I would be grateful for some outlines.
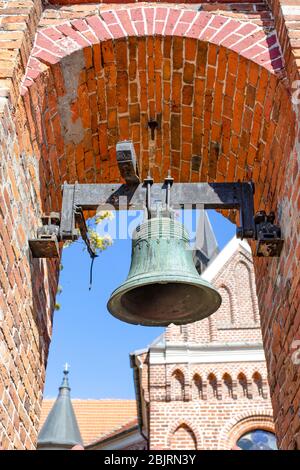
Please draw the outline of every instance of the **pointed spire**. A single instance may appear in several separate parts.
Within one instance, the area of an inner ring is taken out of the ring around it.
[[[68,389],[70,391],[68,376],[69,372],[69,365],[67,362],[64,367],[63,374],[64,374],[61,386],[60,386],[59,390],[64,389]]]
[[[201,209],[198,223],[194,253],[194,262],[199,274],[203,273],[206,268],[211,261],[217,256],[220,251],[209,219],[206,211]]]
[[[61,386],[59,388],[59,394],[38,436],[38,441],[37,448],[40,449],[50,450],[61,449],[68,449],[78,444],[83,446],[83,443],[76,418],[71,401],[69,381],[69,366],[66,362],[63,372],[63,378]]]

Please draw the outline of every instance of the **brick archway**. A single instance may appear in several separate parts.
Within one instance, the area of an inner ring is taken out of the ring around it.
[[[279,172],[291,154],[295,138],[295,116],[284,79],[285,74],[275,32],[268,37],[262,28],[208,13],[159,7],[133,7],[83,19],[66,22],[39,30],[22,85],[22,106],[24,102],[26,124],[21,123],[20,148],[33,148],[39,156],[40,202],[44,211],[60,210],[61,182],[118,182],[120,177],[115,156],[115,145],[118,140],[133,139],[143,178],[150,168],[155,181],[161,181],[170,167],[175,181],[225,181],[252,180],[256,183],[255,203],[256,209],[277,210],[277,202],[284,189],[284,181]],[[155,141],[151,141],[147,120],[159,118],[161,127],[156,133]],[[261,309],[265,304],[265,289],[260,297]],[[257,260],[256,267],[265,266],[264,262]],[[210,30],[200,25],[211,24]],[[236,43],[229,44],[234,36]]]
[[[60,197],[60,186],[63,181],[110,182],[120,180],[115,157],[115,145],[118,140],[130,139],[134,142],[143,176],[150,167],[155,180],[162,180],[170,167],[176,181],[213,181],[252,180],[256,182],[256,207],[276,209],[275,194],[280,188],[276,185],[282,156],[290,153],[294,139],[294,115],[282,79],[285,75],[276,33],[267,34],[261,27],[202,12],[162,7],[137,7],[101,13],[101,17],[93,16],[42,29],[38,32],[23,82],[22,93],[28,121],[34,123],[36,139],[41,149],[40,174],[44,180],[40,187],[49,189],[42,195],[44,208],[48,208],[50,196],[52,209],[58,209]],[[159,125],[155,141],[151,141],[147,124],[150,119],[158,119]]]
[[[299,404],[298,384],[290,352],[299,327],[299,233],[295,221],[299,221],[300,201],[299,143],[296,136],[299,129],[287,84],[298,78],[297,60],[293,56],[282,11],[275,20],[286,63],[285,71],[274,30],[270,33],[250,21],[242,22],[224,15],[193,11],[187,6],[135,6],[120,6],[115,10],[68,21],[60,19],[47,28],[41,27],[30,55],[20,98],[18,93],[22,71],[31,47],[30,39],[16,47],[16,55],[7,52],[8,64],[15,60],[8,84],[1,82],[1,134],[3,167],[0,201],[1,236],[4,248],[1,258],[3,296],[0,307],[8,318],[1,334],[7,350],[17,351],[21,340],[22,359],[11,353],[11,363],[22,379],[27,393],[22,409],[22,425],[32,433],[16,447],[32,447],[34,443],[51,333],[52,315],[58,276],[58,263],[31,259],[28,244],[40,222],[40,213],[60,209],[61,182],[117,182],[120,176],[115,161],[115,142],[128,137],[134,141],[143,177],[149,168],[157,181],[163,178],[170,166],[175,181],[213,181],[252,180],[256,183],[255,208],[273,210],[277,213],[285,241],[280,259],[267,260],[255,259],[255,266],[262,325],[277,431],[282,447],[288,448],[293,442]],[[30,12],[24,21],[25,34],[34,37],[39,16]],[[147,121],[158,117],[162,125],[151,142]],[[36,416],[29,418],[27,414],[28,403],[37,408]],[[284,401],[292,391],[295,400],[289,410]],[[17,382],[9,397],[10,405],[17,390]],[[7,369],[3,375],[9,379],[13,375]],[[35,370],[42,371],[37,378]]]
[[[264,409],[251,410],[253,411],[244,412],[232,417],[225,425],[221,431],[219,438],[218,449],[221,450],[231,450],[235,446],[238,439],[243,435],[256,429],[260,429],[275,433],[273,417],[267,413]]]

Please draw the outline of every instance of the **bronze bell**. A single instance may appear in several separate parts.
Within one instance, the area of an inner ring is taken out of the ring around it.
[[[219,308],[221,303],[221,296],[211,284],[201,278],[195,267],[189,243],[189,235],[181,223],[170,218],[158,216],[145,221],[137,227],[133,234],[132,245],[132,254],[130,270],[126,281],[112,293],[107,306],[112,315],[129,323],[150,326],[166,326],[172,323],[179,325],[194,322],[209,316]]]

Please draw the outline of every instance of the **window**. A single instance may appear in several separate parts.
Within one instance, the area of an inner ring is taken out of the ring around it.
[[[270,432],[264,430],[258,429],[259,430],[254,430],[243,435],[237,442],[237,446],[242,450],[277,450],[276,438],[274,434]]]
[[[184,400],[184,377],[183,373],[179,370],[175,370],[172,375],[171,380],[171,396],[172,400]]]

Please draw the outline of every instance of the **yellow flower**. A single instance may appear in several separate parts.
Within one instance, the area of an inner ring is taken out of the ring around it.
[[[105,210],[107,211],[100,211],[96,214],[95,218],[96,224],[101,223],[104,219],[112,220],[114,219],[114,215],[112,211],[111,211]]]
[[[110,236],[109,235],[101,236],[94,230],[90,229],[89,232],[89,236],[91,245],[95,252],[96,251],[102,251],[106,249],[107,247],[112,245],[112,240]]]

